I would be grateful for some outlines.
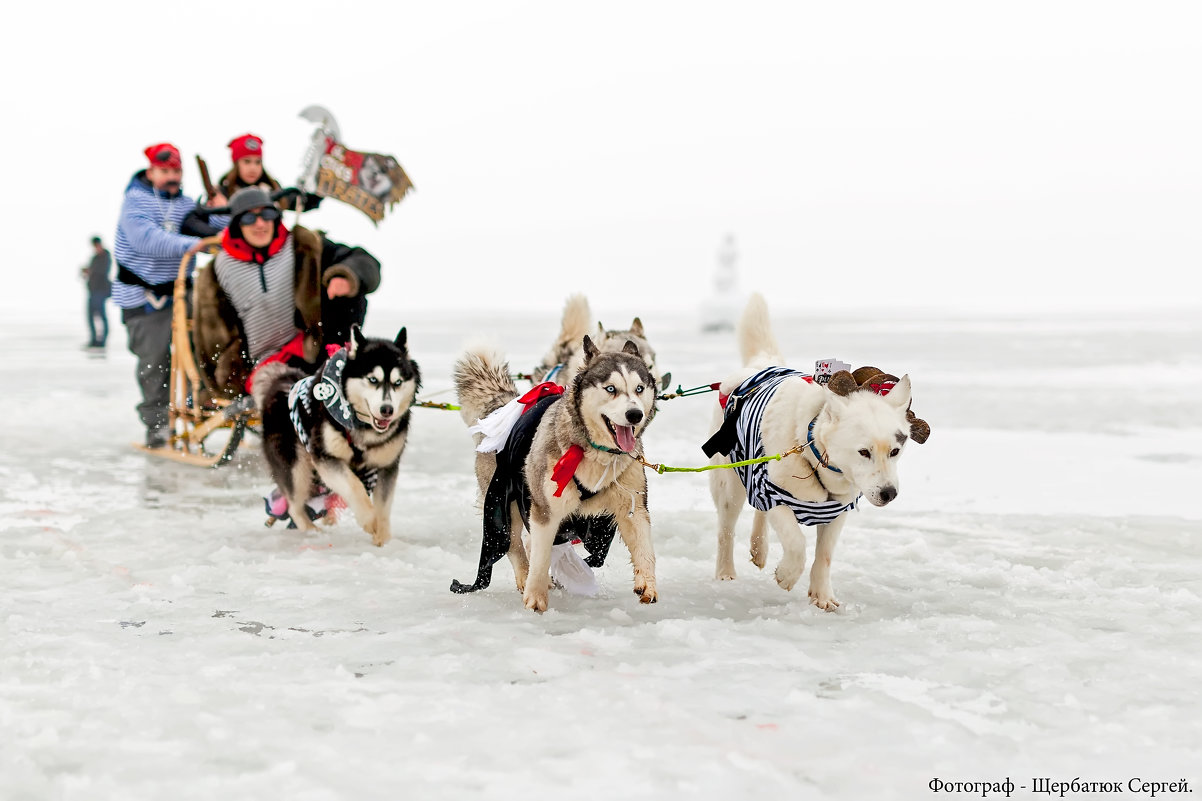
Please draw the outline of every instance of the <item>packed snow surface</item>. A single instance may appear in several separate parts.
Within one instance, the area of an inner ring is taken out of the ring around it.
[[[660,598],[655,606],[637,603],[625,546],[615,543],[593,599],[552,592],[547,614],[525,611],[504,559],[485,592],[461,597],[447,591],[452,579],[472,580],[480,545],[471,441],[457,413],[415,408],[393,513],[394,540],[377,549],[350,517],[310,535],[265,526],[261,492],[270,485],[256,436],[248,436],[230,465],[206,471],[138,453],[134,363],[117,322],[105,357],[85,355],[82,299],[79,310],[0,321],[7,362],[0,400],[0,797],[7,799],[483,799],[928,798],[931,780],[1015,782],[1015,797],[1031,797],[1034,780],[1202,781],[1202,517],[1197,500],[1202,470],[1202,323],[1192,314],[1009,316],[837,315],[773,306],[776,333],[793,367],[832,357],[912,376],[915,412],[932,426],[930,441],[905,447],[899,499],[883,509],[861,504],[839,541],[831,573],[840,609],[824,613],[807,603],[805,577],[791,593],[775,585],[776,539],[763,572],[746,560],[750,512],[740,518],[736,581],[715,581],[715,519],[704,474],[648,476]],[[422,398],[451,402],[450,366],[467,340],[489,335],[523,372],[538,362],[558,329],[557,314],[473,316],[370,309],[368,334],[391,337],[402,323],[425,376]],[[593,309],[607,327],[625,327],[638,312],[675,389],[717,382],[738,363],[733,333],[702,333],[697,315]],[[714,394],[664,401],[644,440],[652,462],[700,466]]]

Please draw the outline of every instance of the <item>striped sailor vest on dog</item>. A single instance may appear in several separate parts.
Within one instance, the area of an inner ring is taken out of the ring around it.
[[[812,375],[791,368],[769,367],[746,379],[728,396],[723,398],[724,420],[720,429],[703,447],[707,455],[712,456],[716,453],[728,453],[732,463],[765,457],[760,428],[764,412],[773,395],[783,382],[791,378],[800,378],[813,384]],[[768,478],[767,462],[734,467],[746,492],[749,504],[758,511],[767,511],[776,506],[788,506],[799,523],[806,526],[830,523],[844,512],[856,508],[859,497],[849,503],[837,501],[812,502],[799,500]]]

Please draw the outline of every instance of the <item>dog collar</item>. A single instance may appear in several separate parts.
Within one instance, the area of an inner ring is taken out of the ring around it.
[[[610,453],[625,454],[628,452],[615,448],[611,448],[596,443],[589,439],[588,440],[589,445],[595,449]]]
[[[840,469],[829,464],[824,455],[820,454],[816,447],[813,437],[813,428],[818,418],[817,414],[809,425],[807,432],[807,443],[812,453],[821,465],[836,473],[843,473]]]

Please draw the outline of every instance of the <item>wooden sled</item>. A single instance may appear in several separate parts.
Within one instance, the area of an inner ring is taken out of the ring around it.
[[[217,397],[206,385],[195,356],[192,332],[193,322],[188,313],[187,280],[188,266],[193,254],[187,254],[181,261],[173,292],[172,334],[169,391],[168,444],[161,448],[134,447],[154,456],[201,467],[218,467],[232,459],[248,426],[258,426],[252,397],[243,395],[231,400]],[[213,253],[219,244],[220,237],[205,238],[203,253]]]

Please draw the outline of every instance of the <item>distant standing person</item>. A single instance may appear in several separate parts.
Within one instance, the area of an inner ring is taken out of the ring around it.
[[[146,429],[146,447],[162,447],[168,444],[168,412],[172,307],[174,283],[182,257],[201,250],[202,237],[180,233],[186,222],[195,218],[196,202],[181,192],[182,162],[178,148],[168,143],[159,143],[144,149],[149,166],[134,174],[127,185],[114,241],[114,254],[117,264],[117,279],[113,284],[113,297],[127,329],[129,350],[137,357],[136,375],[142,399],[136,408]]]
[[[105,304],[111,293],[111,282],[109,276],[111,261],[110,253],[103,245],[100,236],[95,236],[90,240],[94,251],[90,264],[81,271],[87,283],[88,295],[87,317],[90,334],[90,340],[86,347],[90,349],[101,350],[105,348],[109,329]],[[100,323],[100,332],[98,337],[97,326],[98,319]]]

